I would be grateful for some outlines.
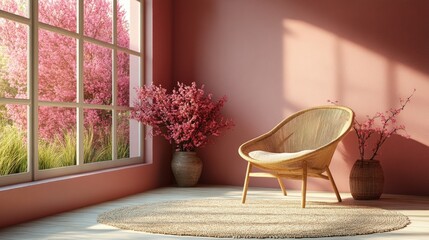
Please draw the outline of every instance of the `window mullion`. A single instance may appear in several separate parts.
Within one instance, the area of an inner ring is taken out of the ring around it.
[[[113,45],[114,46],[112,53],[112,104],[114,107],[112,113],[112,139],[111,137],[112,145],[112,161],[117,159],[117,128],[118,114],[116,106],[117,106],[117,95],[118,91],[117,86],[118,86],[117,75],[118,77],[117,70],[117,15],[117,0],[113,0],[112,7],[113,11],[112,22],[112,33]]]
[[[78,105],[77,110],[77,139],[76,137],[77,145],[77,160],[76,165],[84,165],[84,112],[83,106],[84,102],[84,83],[83,85],[84,77],[84,44],[83,36],[84,34],[84,0],[77,0],[77,9],[78,13],[77,20],[78,31],[77,48],[77,102]]]
[[[152,57],[152,39],[146,39],[146,31],[151,31],[153,30],[151,25],[149,26],[152,22],[151,20],[147,20],[152,18],[152,12],[147,11],[148,14],[146,14],[146,8],[151,9],[153,8],[152,3],[154,2],[150,1],[141,0],[140,9],[140,67],[139,86],[142,86],[146,84],[146,81],[153,83],[152,74],[152,61],[148,59]],[[140,143],[139,153],[140,157],[145,155],[147,145],[143,138],[146,133],[146,128],[139,122],[138,126],[140,133],[139,139]],[[145,49],[150,49],[151,52],[148,54]],[[149,62],[150,66],[147,66]]]
[[[30,13],[29,18],[21,16],[11,13],[1,10],[0,11],[0,16],[3,18],[14,21],[20,23],[28,25],[32,24],[31,23],[31,6],[28,8],[30,9]],[[32,4],[31,2],[30,4]]]
[[[31,78],[27,81],[28,85],[30,102],[28,114],[28,123],[29,141],[28,150],[29,154],[28,158],[29,160],[28,165],[32,175],[32,179],[35,180],[37,179],[38,167],[39,163],[38,150],[38,126],[38,58],[38,40],[39,36],[38,31],[38,1],[30,1],[29,5],[30,13],[30,19],[29,54],[29,63],[28,78]]]

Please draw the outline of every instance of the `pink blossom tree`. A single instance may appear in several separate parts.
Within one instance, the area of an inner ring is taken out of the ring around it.
[[[39,100],[62,102],[76,102],[76,87],[77,41],[70,37],[40,29],[39,34],[39,52],[38,61],[39,65],[38,86]],[[118,104],[124,106],[129,106],[129,59],[127,54],[120,53],[116,56],[112,56],[112,50],[85,42],[84,47],[84,103],[109,105],[112,101],[112,77],[113,71],[117,71],[118,77]],[[29,31],[27,26],[3,19],[0,25],[0,54],[5,63],[0,72],[0,79],[8,84],[8,90],[3,96],[14,98],[27,98],[27,45]],[[111,1],[105,0],[85,0],[84,34],[99,40],[111,42],[112,30],[112,12]],[[40,107],[39,112],[39,133],[42,138],[48,140],[55,136],[62,136],[65,128],[74,131],[76,124],[75,108],[62,108]],[[76,31],[76,0],[39,1],[39,21],[71,31]],[[93,128],[95,135],[101,136],[111,124],[111,113],[106,115],[103,111],[91,110],[85,110],[85,125]],[[117,23],[118,46],[129,46],[128,24],[125,19],[125,10],[118,6]],[[26,112],[19,111],[19,108],[10,105],[8,111],[8,118],[22,129],[26,129]],[[1,9],[18,14],[25,10],[18,1],[10,0],[1,0]],[[112,57],[116,57],[118,61],[118,69],[112,69]]]

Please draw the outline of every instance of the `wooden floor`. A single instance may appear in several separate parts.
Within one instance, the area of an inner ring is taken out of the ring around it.
[[[164,188],[155,190],[113,201],[61,214],[0,230],[0,240],[33,239],[89,239],[94,240],[113,239],[117,240],[128,239],[213,239],[211,238],[184,237],[150,234],[122,230],[100,224],[96,221],[98,214],[115,208],[146,203],[165,201],[203,198],[232,198],[241,199],[241,188],[225,186],[205,186],[192,188]],[[408,216],[411,222],[406,228],[392,232],[348,237],[318,238],[321,239],[422,239],[429,240],[429,197],[422,197],[391,195],[383,195],[381,200],[373,201],[354,201],[349,194],[343,193],[342,195],[344,202],[378,207],[398,211]],[[277,189],[249,188],[248,198],[285,198],[285,200],[300,200],[300,191],[289,191],[287,197],[282,196],[281,191]],[[318,201],[335,202],[336,198],[334,193],[308,192],[307,201]]]

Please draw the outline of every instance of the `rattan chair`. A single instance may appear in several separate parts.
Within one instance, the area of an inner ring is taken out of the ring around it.
[[[241,145],[238,150],[241,157],[248,161],[242,197],[242,203],[245,203],[249,182],[249,177],[267,177],[276,178],[284,195],[288,195],[281,178],[302,179],[302,199],[301,206],[305,209],[306,199],[307,177],[313,177],[325,179],[330,181],[339,202],[342,201],[339,193],[329,168],[330,162],[338,144],[341,140],[349,131],[352,125],[354,117],[353,111],[346,107],[333,105],[316,107],[300,111],[285,119],[270,131]],[[260,171],[252,172],[254,166]]]

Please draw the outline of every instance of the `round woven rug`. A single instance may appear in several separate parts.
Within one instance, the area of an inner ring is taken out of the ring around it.
[[[243,204],[237,199],[203,199],[199,200],[190,200],[154,203],[117,209],[99,215],[97,222],[123,229],[161,234],[229,238],[295,238],[314,237],[347,236],[387,232],[403,228],[410,222],[407,217],[397,212],[378,208],[357,206],[350,206],[339,203],[307,202],[306,209],[301,209],[299,201],[273,200],[248,200],[247,204]]]

